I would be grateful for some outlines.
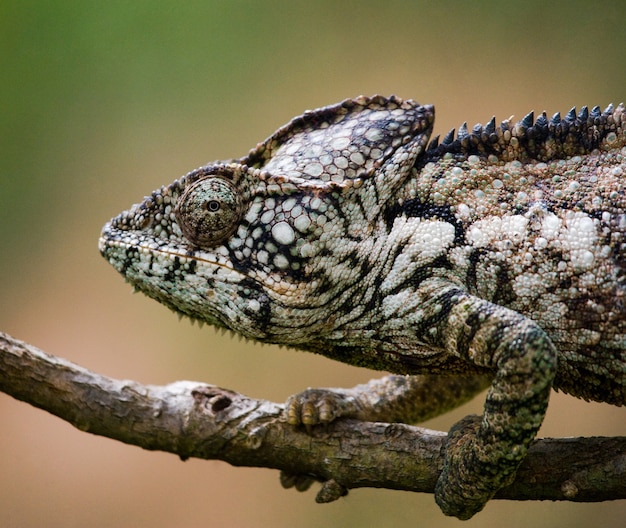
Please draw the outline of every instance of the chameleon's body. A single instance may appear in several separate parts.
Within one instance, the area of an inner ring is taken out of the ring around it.
[[[391,376],[371,386],[373,397],[351,402],[350,392],[307,391],[288,402],[289,422],[315,424],[343,415],[382,419],[419,418],[446,410],[489,384],[484,414],[454,427],[435,497],[445,513],[465,518],[480,510],[496,490],[509,483],[542,421],[551,386],[582,398],[623,405],[626,401],[626,197],[623,184],[626,171],[626,111],[623,106],[546,119],[544,114],[533,123],[532,113],[519,123],[486,124],[429,142],[435,109],[414,102],[378,97],[351,100],[297,117],[242,159],[208,164],[159,190],[105,225],[99,245],[103,256],[137,288],[180,313],[258,340],[314,351],[347,363],[422,377]],[[436,403],[425,403],[424,393],[431,392]]]

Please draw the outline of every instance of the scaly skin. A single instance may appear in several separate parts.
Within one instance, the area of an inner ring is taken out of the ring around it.
[[[453,427],[435,497],[444,512],[465,519],[480,511],[497,490],[511,481],[543,419],[551,387],[582,398],[622,405],[626,400],[626,299],[625,272],[626,202],[623,180],[626,169],[625,107],[621,106],[537,119],[531,113],[520,122],[479,125],[428,143],[434,120],[434,107],[379,96],[350,100],[297,117],[241,159],[206,165],[160,189],[104,226],[99,251],[135,287],[179,313],[241,334],[248,338],[316,352],[346,363],[418,377],[391,376],[351,391],[310,390],[289,399],[286,412],[289,423],[310,427],[345,415],[364,419],[415,420],[444,412],[489,385],[482,417],[469,417]]]

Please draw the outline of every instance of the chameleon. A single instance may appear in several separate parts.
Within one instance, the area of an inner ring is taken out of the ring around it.
[[[511,482],[543,420],[552,388],[577,397],[622,406],[626,401],[626,196],[623,183],[626,170],[626,111],[624,105],[573,109],[564,116],[528,113],[520,122],[492,120],[469,129],[466,123],[441,138],[432,138],[435,109],[415,101],[377,95],[350,99],[297,116],[241,158],[210,163],[157,190],[104,225],[99,242],[100,253],[132,286],[184,316],[262,342],[318,353],[341,362],[387,372],[386,376],[354,389],[310,389],[288,399],[285,409],[288,423],[309,428],[346,417],[411,423],[442,413],[486,390],[483,415],[466,417],[450,428],[443,465],[434,498],[444,513],[466,520],[481,510],[493,495]]]

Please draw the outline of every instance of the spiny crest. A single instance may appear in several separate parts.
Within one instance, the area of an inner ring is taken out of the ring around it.
[[[606,143],[613,147],[626,145],[626,109],[622,103],[616,109],[610,104],[603,112],[598,105],[590,110],[585,106],[577,113],[576,108],[572,108],[563,119],[558,111],[549,119],[544,111],[536,120],[532,111],[516,124],[507,119],[497,126],[494,116],[486,125],[476,124],[470,131],[466,122],[461,125],[455,135],[455,129],[450,130],[440,143],[437,135],[428,146],[425,157],[425,162],[437,160],[447,154],[465,156],[474,154],[481,155],[496,155],[500,161],[525,160],[534,159],[540,161],[559,159],[590,152]]]

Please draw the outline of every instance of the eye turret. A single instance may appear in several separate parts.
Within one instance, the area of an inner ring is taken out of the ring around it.
[[[220,177],[209,176],[196,181],[185,190],[178,202],[175,212],[176,219],[185,237],[195,245],[203,247],[214,247],[222,242],[235,231],[242,214],[242,201],[240,196],[232,182]]]

